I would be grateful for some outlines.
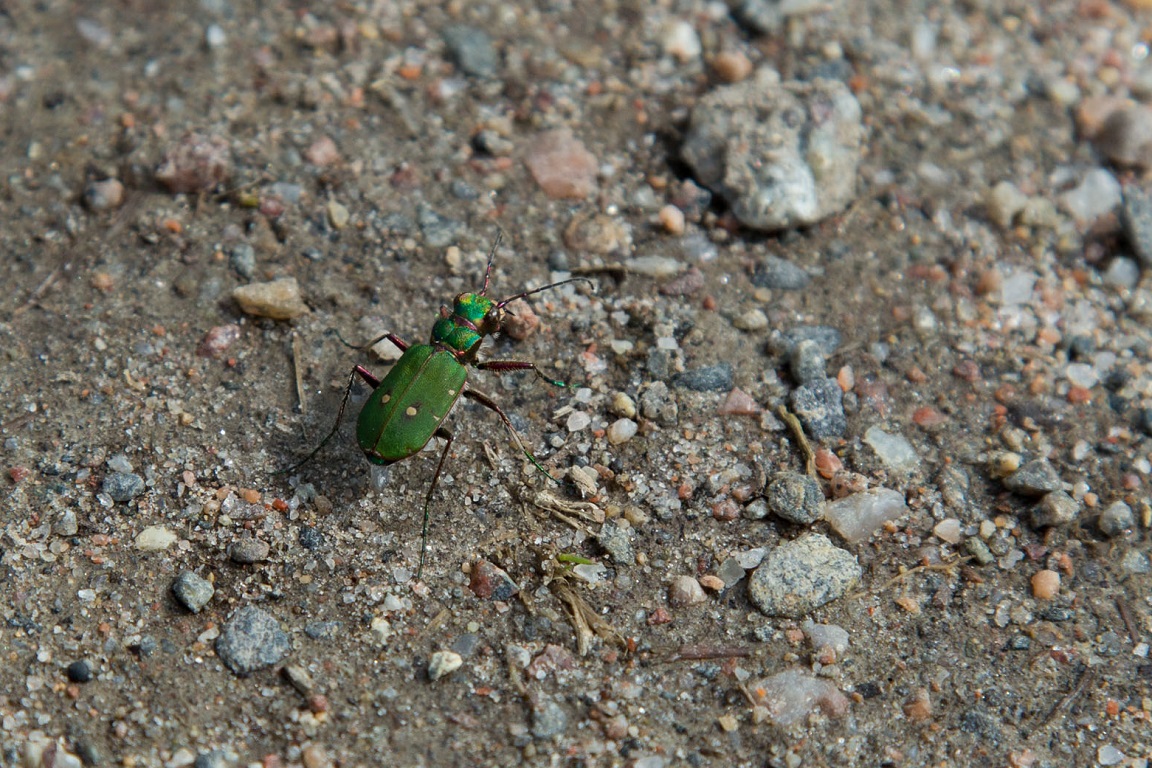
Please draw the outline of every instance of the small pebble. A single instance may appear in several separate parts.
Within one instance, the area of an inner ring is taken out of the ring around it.
[[[631,419],[635,417],[637,412],[635,401],[625,393],[621,392],[617,392],[613,397],[612,403],[610,409],[613,414],[626,418]]]
[[[1152,108],[1142,105],[1136,105],[1114,110],[1107,118],[1100,130],[1093,138],[1094,146],[1114,164],[1125,167],[1147,168],[1152,158]]]
[[[989,218],[1001,228],[1007,229],[1012,226],[1016,217],[1025,207],[1028,197],[1009,181],[1001,181],[989,191],[986,202]]]
[[[499,60],[497,51],[490,36],[482,30],[471,26],[458,24],[446,27],[441,34],[450,58],[464,74],[482,78],[493,77],[497,72]]]
[[[1056,491],[1062,490],[1063,484],[1058,472],[1047,460],[1040,459],[1025,463],[1004,479],[1003,483],[1008,490],[1023,496],[1039,496]]]
[[[876,426],[872,426],[866,431],[863,439],[873,450],[883,463],[891,469],[904,472],[911,472],[919,466],[920,460],[919,455],[908,439],[901,435],[893,435],[888,433]]]
[[[568,129],[557,129],[539,134],[529,144],[526,155],[525,163],[536,182],[548,197],[555,199],[583,199],[592,194],[597,188],[598,161]]]
[[[250,279],[255,274],[256,266],[256,255],[254,247],[248,243],[238,243],[231,248],[229,258],[231,268],[240,276],[245,279]]]
[[[1102,511],[1097,521],[1097,526],[1101,533],[1110,538],[1120,537],[1135,526],[1135,516],[1130,506],[1122,501],[1115,501]]]
[[[1031,515],[1032,525],[1036,528],[1056,527],[1069,525],[1077,519],[1080,509],[1079,503],[1073,498],[1063,491],[1054,491],[1045,495],[1033,509]]]
[[[90,665],[85,660],[78,660],[68,665],[66,672],[68,679],[75,683],[88,683],[93,677]]]
[[[669,587],[668,597],[670,605],[674,607],[685,607],[704,602],[707,598],[706,594],[698,581],[690,576],[679,576],[673,580]]]
[[[147,488],[142,477],[135,473],[118,471],[107,474],[103,481],[101,491],[117,502],[126,502],[144,493]]]
[[[278,663],[286,657],[291,649],[289,638],[272,615],[254,606],[245,606],[234,612],[225,623],[215,643],[215,650],[222,662],[236,675],[244,676]]]
[[[748,593],[753,604],[766,615],[798,618],[842,596],[860,581],[862,570],[855,557],[848,552],[835,546],[822,534],[809,533],[793,541],[783,543],[768,555],[749,580]]]
[[[713,70],[721,81],[727,83],[735,83],[744,80],[751,74],[753,67],[751,60],[743,53],[739,51],[721,51],[713,59],[711,63]]]
[[[938,538],[947,543],[954,545],[960,543],[963,539],[961,521],[955,518],[947,518],[939,523],[933,528],[933,532]]]
[[[124,199],[124,185],[116,177],[103,180],[89,182],[83,192],[83,203],[88,210],[95,212],[109,211],[120,207]]]
[[[236,324],[227,324],[214,327],[206,333],[197,348],[197,355],[201,357],[218,358],[224,355],[230,347],[241,338],[241,327]]]
[[[760,308],[752,308],[738,315],[733,321],[733,326],[740,330],[748,332],[757,332],[762,331],[768,328],[769,322],[767,315]]]
[[[267,560],[270,550],[269,542],[250,536],[244,536],[230,545],[228,549],[229,556],[232,561],[239,564],[251,564]]]
[[[303,301],[298,283],[294,277],[288,277],[265,283],[253,283],[235,288],[232,293],[232,297],[246,314],[280,320],[292,319],[308,313],[309,309]]]
[[[805,289],[811,281],[811,277],[808,272],[794,262],[768,254],[756,268],[751,278],[752,284],[757,287],[771,289],[796,291]]]
[[[617,565],[633,565],[636,561],[635,554],[630,534],[631,526],[623,526],[609,520],[602,527],[596,537],[599,545],[612,559]]]
[[[212,583],[190,571],[182,571],[173,582],[172,588],[173,594],[181,604],[194,613],[200,612],[214,596],[214,588]]]
[[[755,707],[766,713],[775,725],[786,728],[800,722],[817,708],[829,717],[839,718],[848,713],[849,701],[831,681],[817,677],[799,669],[790,669],[750,683],[747,688],[753,692]]]
[[[304,160],[314,166],[322,168],[336,164],[340,161],[340,153],[334,140],[327,136],[321,136],[314,141],[303,153]]]
[[[719,364],[697,368],[676,375],[673,379],[673,383],[677,386],[699,392],[716,391],[727,391],[733,388],[733,365],[726,361]]]
[[[702,52],[702,45],[699,35],[691,24],[684,20],[677,20],[672,22],[665,28],[662,43],[665,53],[671,56],[681,63],[685,63],[699,58]]]
[[[336,230],[340,230],[347,226],[350,220],[350,212],[344,205],[334,200],[330,200],[327,204],[326,211],[329,224]]]
[[[884,523],[901,517],[909,511],[903,494],[892,489],[884,488],[876,488],[853,494],[846,497],[825,503],[824,517],[835,531],[849,543],[857,543],[866,539]]]
[[[432,654],[429,661],[428,674],[430,681],[435,682],[457,670],[463,665],[463,659],[459,654],[452,651],[439,651]]]
[[[717,409],[717,413],[722,416],[759,416],[763,410],[757,401],[750,395],[738,388],[733,388]]]
[[[1122,201],[1121,187],[1114,175],[1102,167],[1088,171],[1078,186],[1060,195],[1058,200],[1062,208],[1068,212],[1080,224],[1089,224],[1101,216],[1119,207]]]
[[[824,496],[819,484],[814,478],[802,473],[791,471],[785,471],[777,474],[768,485],[765,494],[770,510],[779,517],[790,522],[802,525],[808,525],[821,518],[823,510]]]
[[[143,551],[161,551],[166,549],[178,540],[178,535],[164,526],[151,526],[146,528],[137,535],[134,542],[137,549]]]
[[[619,445],[628,441],[638,433],[638,424],[630,418],[620,418],[612,423],[608,428],[606,435],[608,442],[612,445]]]
[[[568,722],[568,714],[561,705],[551,698],[538,697],[532,709],[532,723],[531,732],[534,738],[542,740],[551,739],[560,735],[566,730]]]
[[[820,441],[842,436],[847,431],[847,420],[843,407],[843,393],[835,379],[824,379],[798,387],[792,391],[789,398],[791,409],[801,422],[805,429],[815,440]]]
[[[1123,199],[1122,220],[1127,238],[1142,265],[1146,268],[1152,266],[1152,193],[1136,183],[1131,183],[1123,188]]]
[[[1040,570],[1032,577],[1031,581],[1033,596],[1038,599],[1043,600],[1048,600],[1053,598],[1059,593],[1060,585],[1060,576],[1056,571],[1050,570]]]
[[[793,380],[802,385],[810,384],[824,380],[827,376],[826,371],[826,359],[819,344],[812,339],[802,339],[793,346],[789,354],[789,367]]]
[[[659,212],[659,220],[666,232],[675,236],[679,236],[683,234],[686,226],[685,215],[679,208],[673,205],[664,205]]]
[[[469,588],[478,598],[505,601],[509,600],[519,592],[520,588],[507,572],[487,560],[478,560],[471,568]]]
[[[174,146],[168,150],[155,175],[157,181],[172,193],[196,193],[209,191],[229,178],[232,171],[232,160],[230,146],[223,137],[192,133],[185,136]]]

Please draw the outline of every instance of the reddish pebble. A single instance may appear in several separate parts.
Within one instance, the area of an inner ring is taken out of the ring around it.
[[[22,466],[14,466],[8,469],[8,475],[12,482],[18,484],[27,478],[30,474],[30,470]]]
[[[239,340],[241,333],[240,325],[228,324],[214,327],[207,332],[201,341],[196,353],[198,356],[216,358],[222,356],[232,344]]]
[[[471,569],[469,588],[478,597],[482,599],[507,600],[519,592],[519,588],[506,572],[495,565],[485,560],[480,560]]]
[[[598,161],[568,129],[558,129],[540,134],[529,145],[525,162],[531,174],[546,195],[555,199],[567,198],[572,199],[586,198],[597,190]]]
[[[904,713],[907,718],[914,722],[920,722],[932,718],[933,710],[928,690],[925,688],[918,688],[904,705]]]
[[[947,419],[944,415],[935,409],[929,406],[924,406],[919,408],[913,413],[912,418],[913,422],[922,427],[934,427],[945,423]]]
[[[310,711],[317,714],[322,712],[326,712],[329,708],[329,703],[327,697],[321,694],[314,694],[308,698],[308,704]]]
[[[540,319],[528,302],[519,299],[508,306],[502,329],[509,336],[515,340],[522,341],[533,335],[540,326]]]
[[[736,520],[740,515],[740,507],[732,498],[726,498],[721,501],[714,504],[712,508],[712,514],[714,519],[718,521],[725,522]]]
[[[1068,402],[1072,404],[1082,404],[1091,402],[1092,398],[1091,391],[1084,387],[1074,386],[1069,389],[1067,396]]]
[[[669,612],[665,609],[661,607],[652,611],[648,618],[647,623],[652,626],[666,624],[672,621],[672,618]]]
[[[831,450],[821,447],[816,450],[814,460],[817,471],[823,478],[828,479],[832,478],[835,474],[843,469],[843,463]]]
[[[749,395],[737,387],[730,391],[718,410],[718,414],[724,416],[730,415],[743,416],[755,416],[760,414],[762,410],[759,404]]]
[[[850,392],[854,387],[856,382],[853,367],[845,365],[838,370],[836,378],[838,385],[843,392]]]
[[[106,272],[96,272],[91,276],[90,283],[92,287],[104,293],[109,292],[114,286],[114,281],[111,275]]]
[[[953,367],[952,372],[956,377],[969,382],[976,382],[982,379],[982,375],[978,364],[971,360],[963,360]]]
[[[319,167],[325,167],[340,161],[339,151],[334,141],[330,137],[322,136],[307,148],[303,154],[305,160],[312,165]]]
[[[186,136],[177,144],[168,150],[155,175],[156,180],[172,193],[195,193],[209,190],[231,177],[232,159],[229,144],[223,137],[192,133]]]

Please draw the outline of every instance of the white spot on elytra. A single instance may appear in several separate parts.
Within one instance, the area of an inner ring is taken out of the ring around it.
[[[407,416],[412,417],[418,413],[418,409],[414,406],[409,406],[405,412]]]

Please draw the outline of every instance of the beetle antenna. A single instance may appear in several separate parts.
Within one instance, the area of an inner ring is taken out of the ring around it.
[[[586,278],[580,277],[573,277],[511,296],[500,301],[495,305],[497,309],[502,309],[508,304],[520,299],[548,290],[572,283],[577,282],[584,282],[590,285],[595,285],[592,281]]]
[[[486,295],[489,286],[489,282],[496,252],[501,242],[503,235],[502,230],[498,228],[495,239],[490,251],[485,274],[483,286],[478,295],[482,296]]]

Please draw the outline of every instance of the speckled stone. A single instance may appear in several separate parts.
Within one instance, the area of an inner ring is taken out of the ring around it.
[[[286,657],[291,649],[289,638],[272,615],[261,609],[253,606],[246,606],[235,611],[227,621],[215,644],[215,651],[225,666],[238,676],[245,676],[278,663]]]

